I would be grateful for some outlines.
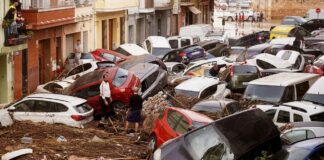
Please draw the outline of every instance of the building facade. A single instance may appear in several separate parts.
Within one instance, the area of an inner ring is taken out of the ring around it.
[[[171,21],[173,5],[171,2],[171,0],[154,0],[155,11],[154,22],[154,28],[153,35],[162,36],[166,36],[164,37],[171,36]]]
[[[58,75],[58,70],[63,67],[65,60],[69,53],[73,52],[77,40],[80,40],[83,45],[83,49],[85,52],[93,49],[93,42],[89,39],[94,39],[92,31],[93,24],[92,15],[92,5],[89,1],[59,0],[50,0],[34,1],[27,0],[23,1],[22,14],[26,21],[26,28],[34,34],[32,36],[28,41],[27,57],[28,61],[27,67],[27,81],[25,85],[27,88],[27,93],[31,93],[36,89],[39,84],[42,84],[52,80]]]
[[[258,11],[263,13],[266,19],[282,19],[283,17],[288,15],[293,16],[304,16],[306,12],[310,9],[320,8],[324,8],[324,1],[320,0],[300,0],[296,1],[286,0],[253,0],[252,2],[252,6],[253,10]]]
[[[0,31],[0,87],[1,85],[0,94],[0,103],[6,103],[10,102],[15,99],[21,98],[22,96],[27,94],[26,82],[27,76],[27,60],[28,62],[27,55],[27,36],[23,35],[23,33],[18,32],[18,36],[14,37],[9,36],[5,38],[4,30],[1,26]],[[2,24],[6,13],[9,9],[10,1],[8,0],[3,0],[0,2],[0,6],[3,10],[0,11],[0,22],[2,26]],[[6,38],[9,41],[10,38],[10,43],[5,44]]]

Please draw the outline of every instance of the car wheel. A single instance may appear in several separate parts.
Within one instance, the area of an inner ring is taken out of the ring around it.
[[[248,21],[252,21],[253,19],[253,17],[251,15],[249,18],[248,16]]]
[[[227,21],[233,21],[235,20],[231,17],[229,17],[228,16]]]
[[[153,134],[150,139],[149,144],[149,148],[153,153],[157,148],[157,139],[155,134]]]

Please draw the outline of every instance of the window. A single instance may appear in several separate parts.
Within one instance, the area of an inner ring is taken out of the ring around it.
[[[90,63],[86,63],[86,64],[81,65],[77,67],[68,73],[68,78],[70,76],[75,75],[79,73],[83,72],[90,69],[92,66]]]
[[[75,109],[76,109],[78,113],[85,113],[91,111],[92,108],[87,104],[85,103],[82,104],[75,107]]]
[[[26,100],[28,101],[24,101],[16,105],[15,106],[15,112],[30,112],[34,106],[35,102],[36,101],[30,100]]]
[[[172,72],[177,73],[178,73],[185,70],[185,66],[183,65],[177,65],[172,68]]]
[[[91,53],[83,53],[82,52],[80,60],[81,59],[94,59]]]
[[[306,82],[301,83],[296,85],[297,99],[297,100],[301,100],[309,88],[309,84],[307,80]]]
[[[290,121],[290,113],[289,112],[280,110],[278,115],[277,122],[282,123],[289,123]]]
[[[294,68],[299,69],[302,61],[302,59],[301,55],[299,55],[294,65],[293,66]]]
[[[321,113],[310,116],[312,122],[313,121],[319,121],[324,122],[324,112],[322,113]]]
[[[115,76],[113,81],[112,84],[117,87],[119,87],[123,85],[126,81],[128,77],[128,71],[124,69],[118,68],[118,69]]]
[[[100,84],[95,85],[91,86],[90,86],[88,90],[87,91],[87,95],[88,97],[92,97],[96,96],[100,94]]]
[[[256,62],[259,67],[263,69],[271,69],[276,68],[276,67],[269,63],[258,59],[257,58]]]
[[[307,134],[306,130],[294,130],[289,132],[288,132],[282,136],[283,138],[283,139],[287,140],[290,144],[296,142],[307,139],[307,135],[306,132]]]
[[[149,40],[147,40],[145,41],[147,50],[151,53],[152,53],[152,51],[151,44]]]
[[[276,110],[274,109],[270,109],[272,110],[268,110],[265,112],[270,119],[272,120],[274,117],[276,113]]]
[[[212,95],[213,94],[217,91],[217,84],[212,86],[211,86],[206,89],[202,91],[199,98],[205,98]]]
[[[64,112],[68,111],[68,108],[62,104],[53,102],[48,102],[49,106],[47,107],[50,108],[46,111],[49,112]]]
[[[167,119],[168,123],[170,127],[170,128],[175,129],[176,126],[179,121],[180,117],[181,119],[181,114],[173,110],[169,110],[168,112]]]
[[[184,47],[190,45],[190,39],[181,39],[181,47]]]
[[[85,89],[80,90],[73,94],[71,95],[74,96],[81,98],[86,99],[88,98],[87,94],[88,88],[83,88]]]
[[[35,112],[55,112],[55,108],[52,106],[50,102],[44,101],[36,101],[36,102],[32,111]]]
[[[63,89],[62,86],[59,85],[55,83],[51,83],[47,84],[45,87],[44,85],[44,89],[52,93],[60,93],[62,90]]]
[[[121,60],[121,58],[120,58],[108,53],[103,53],[99,55],[101,56],[101,57],[109,61],[116,62]]]
[[[295,90],[294,86],[287,86],[285,90],[284,94],[281,101],[284,102],[289,102],[295,100]]]
[[[293,114],[294,122],[302,122],[303,121],[303,117],[302,116],[297,114]]]
[[[172,49],[176,49],[179,48],[178,44],[178,40],[177,39],[175,40],[169,40],[169,43]]]
[[[257,67],[253,66],[244,65],[240,65],[238,66],[233,66],[233,70],[235,74],[253,74],[258,73]]]
[[[181,134],[183,134],[187,132],[188,132],[189,126],[189,122],[187,122],[185,118],[181,115],[181,117],[180,121],[177,125],[175,129],[175,131]]]

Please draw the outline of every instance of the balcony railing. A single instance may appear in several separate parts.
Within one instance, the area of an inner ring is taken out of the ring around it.
[[[141,9],[154,8],[154,0],[140,0],[140,7]]]
[[[75,6],[75,1],[73,0],[26,0],[22,1],[22,9],[25,10],[45,10],[59,8],[71,7]]]

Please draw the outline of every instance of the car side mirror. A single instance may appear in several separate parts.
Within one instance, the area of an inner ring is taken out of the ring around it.
[[[13,112],[17,109],[13,106],[10,107],[6,110],[9,112]]]

